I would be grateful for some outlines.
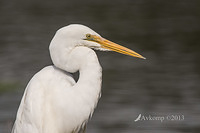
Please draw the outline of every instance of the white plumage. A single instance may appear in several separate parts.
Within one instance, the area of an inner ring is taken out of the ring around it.
[[[103,38],[98,34],[89,28],[83,25],[73,24],[59,29],[52,40],[49,48],[52,61],[54,65],[46,67],[33,76],[26,88],[18,110],[15,123],[12,130],[12,133],[72,133],[85,132],[85,127],[89,117],[91,116],[97,104],[101,91],[101,84],[102,70],[95,52],[91,48],[104,51],[109,50],[141,58],[145,58],[133,51],[109,41]],[[76,83],[70,73],[73,73],[79,70],[80,76]]]

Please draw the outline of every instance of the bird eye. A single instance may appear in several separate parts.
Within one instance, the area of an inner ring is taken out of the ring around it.
[[[86,37],[89,38],[91,37],[91,34],[86,34]]]

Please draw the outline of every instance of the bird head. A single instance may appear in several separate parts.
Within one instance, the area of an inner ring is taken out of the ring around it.
[[[97,33],[88,27],[78,24],[73,24],[66,26],[58,30],[52,42],[55,41],[59,44],[58,39],[60,42],[60,44],[64,44],[66,46],[70,49],[70,48],[72,49],[79,46],[83,46],[91,48],[96,50],[105,51],[114,51],[123,54],[139,58],[145,59],[146,58],[136,52],[125,47],[110,41],[102,37]]]
[[[134,51],[122,46],[108,40],[102,37],[97,33],[91,29],[85,26],[78,24],[72,24],[67,26],[66,26],[58,30],[52,40],[49,47],[50,51],[51,58],[53,62],[53,64],[61,69],[65,70],[69,72],[73,72],[77,71],[80,67],[80,62],[86,59],[84,55],[87,55],[86,49],[90,50],[92,49],[104,51],[114,51],[123,54],[131,56],[140,58],[145,59],[144,57]],[[76,56],[71,56],[73,55],[78,55]],[[79,57],[75,59],[75,57]]]

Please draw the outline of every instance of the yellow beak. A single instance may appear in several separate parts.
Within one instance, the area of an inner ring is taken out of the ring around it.
[[[134,51],[122,46],[108,40],[101,37],[95,35],[88,34],[86,35],[87,39],[87,40],[96,42],[100,44],[102,48],[103,48],[113,51],[123,54],[139,58],[146,59],[146,58],[139,54]]]

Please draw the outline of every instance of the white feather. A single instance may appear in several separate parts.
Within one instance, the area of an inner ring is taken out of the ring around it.
[[[101,89],[101,82],[102,70],[97,57],[95,53],[92,49],[88,48],[92,45],[98,45],[96,44],[91,44],[88,40],[88,44],[87,47],[78,46],[79,42],[83,42],[83,38],[85,34],[90,33],[98,35],[97,33],[87,27],[80,25],[70,25],[58,30],[56,34],[51,42],[50,47],[50,53],[54,66],[50,66],[46,67],[32,77],[26,88],[18,110],[16,120],[11,133],[76,133],[83,128],[83,126],[87,123],[88,119],[93,112],[97,104],[100,95]],[[77,83],[68,72],[75,72],[80,70],[80,76]],[[84,45],[87,44],[85,41]]]

